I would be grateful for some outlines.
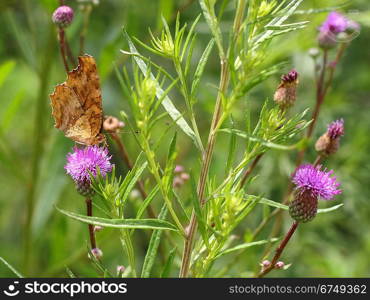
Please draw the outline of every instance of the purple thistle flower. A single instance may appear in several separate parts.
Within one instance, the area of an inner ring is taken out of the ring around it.
[[[52,16],[52,20],[54,24],[61,27],[65,27],[69,26],[72,22],[74,15],[73,9],[71,7],[67,6],[64,5],[57,8],[54,12]]]
[[[282,74],[280,83],[276,90],[274,94],[274,100],[279,106],[282,110],[285,110],[290,107],[294,105],[295,102],[297,97],[296,92],[298,81],[298,72],[293,69],[286,74]]]
[[[342,119],[334,121],[328,125],[327,133],[330,138],[330,139],[334,140],[344,135],[344,120]]]
[[[346,17],[339,13],[335,12],[331,12],[327,17],[327,18],[324,22],[319,29],[321,33],[322,32],[326,32],[324,33],[330,32],[336,34],[346,31],[346,30],[348,26],[348,20]]]
[[[289,209],[289,213],[292,218],[299,222],[307,222],[312,220],[317,215],[318,201],[319,197],[326,200],[331,200],[336,195],[342,192],[338,189],[339,183],[337,182],[335,177],[332,177],[333,171],[325,172],[327,170],[321,171],[319,166],[316,167],[310,164],[306,164],[299,167],[294,174],[292,181],[296,186],[294,199],[290,202]]]
[[[309,193],[313,197],[317,198],[319,197],[325,200],[330,200],[336,195],[342,192],[338,187],[340,184],[337,182],[335,177],[332,177],[333,171],[321,171],[320,166],[316,167],[310,164],[306,164],[299,167],[296,171],[294,175],[292,180],[298,190],[299,194],[305,194]]]
[[[111,156],[108,155],[108,151],[106,148],[97,146],[89,146],[82,149],[75,147],[72,153],[68,153],[67,158],[67,163],[64,167],[66,171],[73,179],[77,184],[90,183],[90,172],[94,177],[98,175],[97,174],[99,168],[100,173],[103,177],[112,170],[112,165],[110,162]]]
[[[281,76],[281,80],[284,82],[290,83],[295,82],[298,78],[298,72],[294,69],[292,69],[292,70],[288,72],[288,73]]]

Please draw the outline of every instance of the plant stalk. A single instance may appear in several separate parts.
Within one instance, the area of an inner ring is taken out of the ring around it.
[[[227,63],[226,59],[221,59],[221,76],[220,81],[219,92],[217,98],[211,126],[207,146],[203,158],[200,176],[198,184],[197,194],[200,202],[201,206],[203,206],[205,201],[204,195],[206,183],[208,175],[209,169],[210,164],[213,153],[216,137],[216,129],[218,126],[222,110],[222,99],[223,95],[226,90],[229,80],[229,75]],[[194,209],[193,210],[188,228],[187,228],[181,267],[179,277],[187,277],[189,272],[191,255],[195,235],[197,227],[197,221]]]
[[[285,236],[283,240],[278,247],[275,252],[275,254],[270,264],[267,268],[263,268],[263,270],[257,275],[258,279],[263,277],[274,269],[276,264],[281,256],[286,246],[290,240],[297,228],[299,224],[297,221],[294,221],[289,230]]]
[[[110,133],[110,134],[112,138],[115,142],[117,144],[118,150],[122,159],[125,163],[128,169],[132,170],[133,166],[128,153],[118,134],[114,133]],[[136,185],[144,201],[147,197],[147,194],[145,190],[143,182],[140,180],[138,180]],[[156,218],[156,215],[152,206],[149,204],[147,208],[148,216],[151,218]]]
[[[65,32],[63,28],[59,27],[58,29],[59,33],[59,40],[60,50],[61,56],[66,73],[70,72],[69,71],[69,68],[66,55],[65,37]]]
[[[96,242],[94,230],[94,225],[90,224],[88,224],[89,234],[91,249],[97,248],[96,247]],[[92,199],[89,197],[88,196],[85,200],[86,204],[87,214],[87,216],[92,217]]]

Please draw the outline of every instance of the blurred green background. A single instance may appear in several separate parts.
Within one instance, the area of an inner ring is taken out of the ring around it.
[[[0,210],[0,255],[26,276],[67,276],[66,265],[80,277],[99,276],[87,258],[87,226],[67,218],[56,211],[54,205],[76,212],[84,212],[84,200],[75,191],[72,180],[66,176],[63,167],[66,155],[74,144],[54,128],[48,96],[55,85],[66,80],[58,49],[56,28],[51,21],[51,14],[58,5],[57,0],[2,0],[0,4]],[[369,137],[370,121],[370,3],[366,0],[353,0],[340,10],[362,25],[361,33],[350,45],[337,69],[333,86],[326,99],[315,132],[316,138],[326,130],[326,124],[337,118],[344,118],[346,131],[341,143],[340,151],[324,165],[334,170],[342,184],[343,194],[332,203],[320,203],[323,207],[344,202],[344,206],[333,213],[320,215],[311,223],[301,226],[283,256],[284,262],[293,264],[287,271],[273,272],[272,276],[297,277],[370,277],[370,141]],[[182,9],[181,21],[191,23],[201,11],[196,0],[102,0],[92,11],[86,39],[86,52],[96,58],[102,86],[104,112],[118,117],[121,109],[129,111],[121,92],[114,71],[114,62],[119,66],[131,64],[118,50],[127,48],[122,33],[122,26],[126,27],[129,34],[149,42],[148,28],[157,31],[161,29],[161,13],[172,25],[177,9]],[[313,107],[315,99],[312,61],[307,52],[316,45],[317,26],[325,19],[327,12],[311,14],[297,14],[292,17],[296,21],[310,20],[310,24],[304,29],[274,40],[269,60],[276,62],[285,60],[289,63],[282,73],[293,67],[300,73],[299,97],[294,111],[298,112]],[[262,160],[255,174],[259,174],[249,191],[277,201],[282,198],[289,175],[294,168],[294,154],[272,150]],[[216,93],[212,85],[218,83],[219,65],[215,51],[207,65],[197,106],[197,118],[203,140],[206,140]],[[267,97],[271,98],[280,78],[275,75],[254,89],[245,99],[237,104],[233,115],[236,128],[243,128],[247,109],[251,109],[253,119],[257,120],[261,105]],[[114,274],[117,265],[127,265],[126,259],[114,231],[106,229],[98,234],[98,244],[104,253],[103,262]],[[254,247],[237,255],[237,263],[225,276],[250,276],[257,266],[263,251],[263,247]],[[178,163],[189,169],[199,169],[199,158],[190,140],[180,133]],[[220,133],[210,174],[224,174],[225,160],[229,137]],[[75,21],[66,31],[74,52],[78,52],[78,37],[84,21],[76,0],[70,0],[65,3],[75,8]],[[259,207],[235,233],[241,239],[256,227],[267,208]],[[206,23],[202,19],[197,27],[198,41],[194,50],[194,66],[210,38]],[[304,0],[299,10],[316,9],[338,5],[345,1]],[[24,225],[27,218],[27,203],[34,204],[34,214],[30,225],[32,238],[29,248],[25,250],[25,236]],[[135,236],[135,250],[140,264],[147,246],[147,234],[138,232]],[[139,150],[131,133],[125,129],[122,134],[125,145],[134,159]],[[221,28],[229,28],[235,1],[229,0]],[[215,272],[236,259],[235,255],[231,254],[215,265]],[[184,104],[178,93],[172,92],[171,97],[179,110],[183,112]],[[14,276],[4,265],[0,263],[0,277]],[[159,124],[158,133],[167,128],[170,124],[164,120]],[[127,172],[123,164],[113,157],[120,172]],[[180,192],[185,199],[190,190],[186,184]],[[152,58],[157,62],[172,70],[165,60]],[[284,212],[285,229],[291,224],[288,215]],[[312,150],[306,157],[306,161],[313,161],[315,154]],[[159,153],[167,153],[168,144],[164,143]],[[259,238],[265,238],[271,230],[267,227]],[[162,203],[157,198],[153,206],[158,210]],[[244,141],[239,140],[239,156],[242,152]],[[151,183],[151,176],[146,176],[149,188]],[[110,150],[114,155],[117,151],[113,145]],[[135,209],[135,201],[131,201],[131,210]]]

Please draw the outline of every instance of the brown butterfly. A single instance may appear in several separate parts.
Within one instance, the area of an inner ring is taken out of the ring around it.
[[[52,114],[55,120],[55,127],[64,132],[65,136],[80,144],[89,145],[93,145],[105,142],[105,137],[101,132],[103,123],[102,100],[99,80],[95,60],[92,56],[88,55],[78,57],[79,63],[78,67],[68,73],[66,82],[56,86],[54,92],[50,95],[52,110]]]

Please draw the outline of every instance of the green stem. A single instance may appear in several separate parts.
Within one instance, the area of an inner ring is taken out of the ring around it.
[[[203,158],[197,193],[201,206],[203,206],[205,201],[204,195],[207,177],[208,177],[209,168],[214,148],[216,137],[217,130],[215,130],[218,126],[220,118],[222,111],[222,98],[227,88],[229,80],[229,73],[226,59],[221,59],[221,70],[220,87],[216,103],[209,135],[207,147],[203,156]],[[197,221],[194,209],[193,210],[185,241],[181,267],[180,272],[180,277],[187,277],[189,272],[191,255],[195,234],[197,227]]]
[[[122,229],[120,230],[121,234],[121,241],[122,245],[126,252],[131,269],[132,276],[136,278],[137,277],[136,268],[135,255],[134,250],[129,231],[125,229]]]
[[[163,197],[169,211],[181,234],[185,236],[185,232],[183,227],[175,211],[174,210],[171,200],[168,196],[166,189],[163,185],[163,184],[159,171],[158,165],[156,164],[154,152],[151,149],[147,138],[144,137],[143,140],[142,146],[146,154],[150,169],[160,189],[162,196]]]
[[[185,99],[185,101],[190,118],[190,119],[192,126],[193,131],[194,131],[197,144],[202,153],[204,152],[204,148],[201,140],[197,124],[195,119],[195,115],[191,101],[191,97],[188,90],[187,86],[186,77],[183,69],[179,60],[175,58],[173,62],[177,73],[179,77],[182,88],[182,92]]]

